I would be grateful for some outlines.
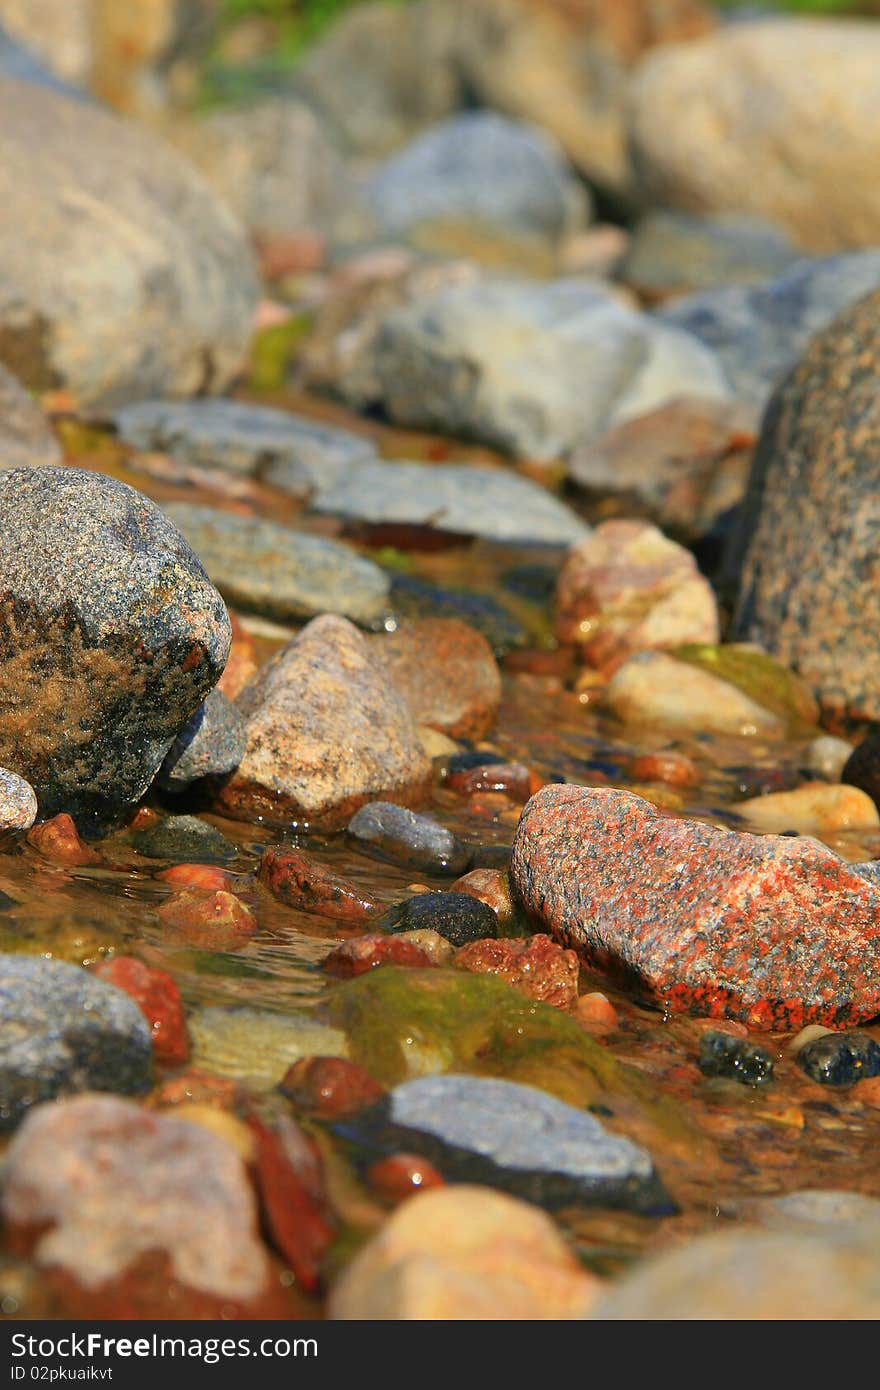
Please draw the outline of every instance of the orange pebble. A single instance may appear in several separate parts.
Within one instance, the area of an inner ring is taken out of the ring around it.
[[[607,1030],[617,1029],[619,1022],[617,1011],[605,995],[599,992],[592,992],[580,996],[576,1008],[577,1015],[581,1021],[594,1027],[600,1027]]]
[[[258,929],[256,918],[249,908],[233,894],[223,891],[208,894],[184,892],[174,894],[158,910],[158,917],[163,925],[189,944],[197,947],[219,950],[232,950],[245,944]]]
[[[429,1161],[413,1154],[400,1152],[373,1163],[368,1170],[366,1176],[368,1184],[377,1195],[387,1201],[397,1203],[420,1191],[445,1185],[443,1177]]]
[[[27,842],[47,859],[55,863],[71,867],[83,867],[103,863],[101,856],[83,842],[71,817],[65,813],[60,813],[53,818],[31,828],[27,835]]]
[[[157,879],[182,888],[202,889],[210,891],[227,890],[231,881],[229,874],[215,866],[198,864],[178,864],[156,874]]]

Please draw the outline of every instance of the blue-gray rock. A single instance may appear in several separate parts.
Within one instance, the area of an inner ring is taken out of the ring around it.
[[[112,819],[141,797],[161,764],[176,734],[219,679],[227,659],[232,632],[224,604],[190,548],[156,505],[125,484],[96,473],[48,466],[0,471],[0,765],[23,776],[35,790],[43,817],[66,811],[85,829]]]
[[[762,218],[733,213],[698,216],[680,212],[657,210],[647,214],[636,227],[631,244],[617,273],[619,278],[646,296],[658,298],[730,284],[759,284],[785,273],[802,255],[784,230],[773,223]]]
[[[576,182],[553,140],[542,130],[489,111],[473,111],[455,115],[422,134],[380,166],[368,186],[368,196],[374,215],[384,232],[391,237],[405,236],[425,222],[462,221],[555,241],[587,220],[589,207],[585,189]]]
[[[810,339],[846,308],[880,286],[880,250],[867,250],[827,257],[803,259],[785,274],[760,286],[728,285],[679,299],[659,310],[658,319],[692,333],[717,355],[732,389],[739,399],[763,408],[775,385],[783,378],[804,351]]]
[[[223,863],[235,856],[237,847],[214,826],[196,815],[167,816],[153,826],[131,832],[129,836],[130,843],[140,853],[148,857],[176,862]]]
[[[362,851],[376,857],[438,875],[458,876],[469,867],[473,851],[448,830],[430,817],[416,813],[394,803],[383,801],[373,801],[359,809],[347,825],[348,835]]]
[[[165,512],[190,543],[212,579],[231,605],[282,621],[298,621],[327,612],[340,614],[368,627],[381,626],[389,610],[390,579],[383,570],[342,543],[296,531],[278,523],[197,504],[175,503],[166,505]]]
[[[121,440],[139,450],[160,450],[183,462],[227,469],[234,473],[262,477],[296,497],[307,497],[316,483],[335,476],[355,462],[376,457],[376,449],[369,439],[276,409],[223,399],[202,399],[190,401],[144,401],[125,406],[113,415]]]
[[[28,1110],[38,1103],[87,1089],[137,1094],[150,1088],[152,1049],[150,1027],[137,1005],[126,994],[79,967],[46,958],[2,954],[0,964],[0,1133],[13,1129]]]
[[[457,1180],[493,1185],[546,1206],[584,1203],[627,1208],[655,1216],[675,1210],[657,1175],[650,1154],[626,1138],[609,1132],[596,1117],[535,1088],[501,1079],[451,1074],[416,1078],[394,1088],[384,1099],[339,1128],[364,1143],[419,1153],[437,1163],[442,1172]]]
[[[33,789],[25,779],[6,769],[0,768],[0,830],[27,830],[34,824],[38,808],[36,796]]]
[[[177,736],[157,776],[157,782],[163,789],[173,792],[181,792],[202,777],[222,775],[235,770],[243,756],[246,744],[245,721],[235,705],[218,689],[214,689]]]

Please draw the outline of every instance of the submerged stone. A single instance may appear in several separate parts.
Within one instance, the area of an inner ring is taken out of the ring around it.
[[[772,1079],[773,1061],[769,1053],[763,1048],[748,1040],[717,1031],[710,1031],[702,1034],[698,1064],[704,1075],[730,1078],[751,1086],[759,1086]]]
[[[458,876],[469,866],[473,852],[451,832],[429,816],[419,814],[389,801],[374,801],[359,810],[348,824],[348,835],[364,852],[381,859],[410,866],[431,873]]]
[[[794,672],[772,656],[748,645],[728,644],[715,646],[706,644],[690,644],[677,648],[674,654],[677,659],[720,678],[740,691],[762,708],[774,714],[784,722],[790,737],[808,736],[818,722],[818,707],[807,684]]]
[[[833,1086],[850,1086],[861,1080],[880,1075],[880,1045],[866,1033],[853,1031],[842,1033],[828,1033],[806,1044],[797,1054],[798,1063],[810,1078],[818,1083]]]
[[[498,920],[492,909],[471,894],[452,892],[422,893],[389,908],[383,923],[395,932],[431,929],[457,947],[488,937],[494,937],[498,930]]]

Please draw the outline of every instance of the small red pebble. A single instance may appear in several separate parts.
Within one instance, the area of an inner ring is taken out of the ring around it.
[[[169,1067],[184,1065],[191,1052],[180,991],[171,976],[164,971],[149,967],[134,957],[115,956],[96,965],[93,972],[129,995],[141,1010],[151,1027],[154,1054],[158,1062]]]
[[[432,966],[432,962],[426,953],[413,943],[391,936],[371,934],[344,943],[333,951],[324,959],[323,968],[328,973],[339,978],[352,978],[385,964],[421,968]]]
[[[678,787],[692,787],[698,785],[701,780],[701,775],[698,767],[689,757],[673,752],[640,755],[632,760],[628,774],[637,782],[659,782]]]
[[[238,1082],[206,1072],[194,1066],[160,1083],[149,1097],[146,1103],[155,1108],[171,1108],[181,1104],[206,1103],[223,1111],[234,1112],[240,1099],[241,1088]]]
[[[581,1021],[588,1025],[606,1030],[613,1030],[619,1026],[618,1012],[605,995],[599,992],[592,992],[580,996],[576,1006],[577,1015]]]
[[[141,806],[137,811],[127,827],[131,830],[140,830],[150,828],[159,823],[161,818],[156,811],[149,807]]]
[[[325,1119],[336,1119],[354,1114],[380,1099],[384,1092],[383,1088],[364,1068],[349,1060],[335,1057],[313,1056],[300,1059],[289,1068],[278,1088],[299,1107]]]
[[[191,864],[177,864],[154,875],[157,879],[184,889],[189,888],[208,891],[227,890],[232,882],[231,876],[223,870],[213,865]]]
[[[366,1178],[369,1185],[376,1194],[385,1201],[397,1203],[424,1190],[445,1185],[445,1180],[435,1167],[427,1160],[416,1155],[402,1152],[373,1163],[367,1171]]]
[[[341,921],[349,925],[361,925],[378,912],[378,905],[354,885],[343,879],[310,855],[281,845],[267,847],[263,853],[257,875],[276,898],[287,905],[308,913]]]
[[[522,764],[499,763],[453,772],[447,777],[445,785],[451,790],[463,796],[469,797],[482,793],[503,793],[515,801],[523,803],[529,799],[531,782],[529,769]]]
[[[60,813],[53,818],[31,828],[27,834],[27,842],[45,858],[55,863],[71,867],[81,867],[97,865],[103,862],[101,856],[86,845],[80,837],[72,818],[67,813]]]
[[[254,1170],[265,1227],[272,1243],[289,1263],[301,1288],[308,1293],[316,1292],[321,1276],[321,1261],[334,1237],[334,1231],[291,1159],[288,1145],[279,1133],[274,1132],[253,1112],[246,1121],[254,1136],[256,1147]],[[316,1153],[314,1162],[321,1163]]]
[[[258,930],[256,918],[249,908],[234,895],[224,891],[218,891],[208,894],[189,892],[176,893],[160,906],[157,914],[162,924],[191,945],[201,948],[220,950],[231,950],[245,944]]]
[[[515,673],[525,673],[535,675],[547,675],[565,678],[569,673],[574,663],[573,654],[570,649],[559,648],[553,650],[537,649],[514,650],[506,654],[503,661],[503,669]]]

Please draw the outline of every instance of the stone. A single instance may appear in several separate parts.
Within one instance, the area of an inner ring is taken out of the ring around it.
[[[370,439],[281,410],[228,399],[202,399],[187,401],[139,401],[115,411],[113,420],[122,442],[139,451],[162,451],[187,464],[223,469],[235,474],[264,478],[295,496],[307,498],[315,484],[359,461],[375,457],[375,449]]]
[[[236,846],[214,826],[200,817],[191,815],[173,815],[165,817],[153,826],[128,833],[130,842],[139,853],[151,858],[179,862],[195,861],[203,864],[224,863],[237,854]]]
[[[819,709],[809,685],[787,666],[753,644],[728,642],[721,645],[689,644],[676,650],[676,657],[691,666],[717,676],[780,718],[790,738],[808,737],[814,730],[819,718]]]
[[[157,775],[158,785],[169,792],[183,792],[194,782],[207,776],[224,774],[235,770],[244,753],[246,742],[244,720],[234,704],[223,694],[215,688],[177,735]]]
[[[364,925],[380,911],[378,904],[363,890],[334,872],[314,856],[281,844],[264,848],[257,875],[275,898],[289,906],[303,912],[342,922],[350,926]]]
[[[460,771],[450,771],[445,778],[445,787],[459,795],[466,797],[479,797],[484,793],[501,794],[518,803],[524,804],[532,793],[532,775],[522,763],[492,763]]]
[[[166,514],[185,536],[224,596],[239,609],[257,612],[282,622],[299,621],[327,612],[336,612],[368,625],[379,625],[389,610],[389,577],[377,566],[343,544],[324,537],[308,535],[272,521],[191,503],[172,503],[165,506]]]
[[[821,1084],[833,1086],[850,1086],[861,1080],[880,1075],[880,1046],[868,1033],[853,1031],[849,1032],[831,1032],[806,1044],[797,1053],[797,1063],[811,1079]]]
[[[880,204],[871,181],[874,151],[870,135],[872,113],[861,95],[869,90],[880,41],[872,23],[783,17],[721,27],[714,36],[653,52],[639,67],[630,89],[628,132],[633,162],[648,201],[692,212],[737,212],[772,218],[801,245],[820,252],[880,242]],[[809,90],[801,80],[803,72],[810,72]],[[827,116],[817,123],[819,109]]]
[[[429,1189],[415,1201],[405,1201],[358,1252],[330,1291],[328,1315],[336,1320],[557,1320],[584,1317],[599,1290],[599,1280],[583,1270],[550,1217],[539,1209],[489,1187],[459,1185]]]
[[[322,962],[322,970],[339,979],[350,979],[382,966],[394,965],[403,968],[430,968],[433,963],[428,954],[412,941],[378,934],[368,934],[344,942],[329,953]]]
[[[496,916],[487,905],[472,895],[453,891],[430,893],[420,893],[391,907],[385,915],[385,926],[396,933],[432,930],[456,947],[463,947],[470,942],[477,942],[497,934],[498,924]]]
[[[504,929],[513,921],[515,910],[511,896],[508,875],[502,871],[493,869],[474,869],[450,885],[453,892],[470,894],[489,907],[496,917],[498,929]]]
[[[71,867],[99,866],[104,862],[101,855],[83,841],[72,818],[64,812],[60,814],[31,828],[26,837],[27,844],[35,849],[41,857],[51,863]]]
[[[98,963],[94,968],[95,975],[129,995],[137,1005],[149,1024],[154,1056],[164,1066],[175,1067],[184,1065],[188,1061],[190,1051],[183,1004],[178,986],[166,971],[148,966],[132,956],[115,955]]]
[[[840,746],[834,766],[840,781],[860,789],[868,795],[876,804],[880,804],[880,735],[869,730],[864,739],[854,748],[843,740],[835,740]],[[842,766],[839,760],[843,757]]]
[[[731,1017],[763,1031],[796,1031],[809,1022],[841,1027],[870,1019],[880,1011],[880,998],[873,963],[880,951],[877,888],[824,846],[812,839],[751,835],[667,817],[637,795],[609,788],[548,786],[526,806],[515,835],[510,872],[515,895],[538,923],[592,964],[622,974],[665,1008],[718,1018]]]
[[[555,633],[560,642],[575,644],[585,662],[610,674],[636,651],[673,649],[689,642],[717,643],[720,634],[717,602],[708,581],[700,574],[691,553],[646,522],[621,520],[602,522],[591,535],[568,552],[557,583],[555,598]]]
[[[613,675],[604,693],[604,704],[625,723],[661,728],[672,733],[714,733],[748,737],[759,735],[770,738],[784,736],[785,724],[781,718],[723,679],[661,652],[643,651],[629,658]]]
[[[823,1230],[846,1226],[862,1226],[866,1223],[875,1224],[880,1216],[880,1203],[878,1199],[856,1192],[823,1189],[817,1190],[806,1189],[773,1197],[760,1198],[736,1204],[736,1214],[769,1229],[788,1230],[801,1230],[811,1234],[821,1234]]]
[[[837,316],[880,285],[880,250],[865,250],[835,256],[803,259],[784,275],[759,286],[728,285],[679,298],[662,307],[657,317],[696,336],[714,352],[736,399],[762,412],[775,386],[784,378],[807,348],[813,336],[830,325]]]
[[[0,1047],[0,1133],[14,1129],[28,1110],[42,1102],[83,1090],[114,1091],[137,1094],[150,1088],[152,1050],[150,1030],[139,1007],[126,995],[78,967],[55,959],[0,954],[0,1012],[4,1021]]]
[[[400,624],[396,631],[371,639],[376,661],[404,696],[415,721],[458,739],[478,740],[484,737],[495,722],[501,698],[501,676],[489,643],[481,633],[458,619],[439,617]]]
[[[569,545],[589,534],[589,529],[574,511],[541,486],[524,477],[501,469],[458,464],[433,464],[376,460],[355,466],[337,479],[317,488],[310,500],[312,510],[368,523],[422,525],[464,536],[475,536],[502,543]]]
[[[649,301],[733,283],[758,284],[785,273],[802,254],[782,228],[766,218],[733,212],[698,216],[662,209],[649,212],[639,223],[616,274]]]
[[[846,740],[832,735],[820,735],[812,740],[807,750],[807,768],[813,774],[827,779],[832,782],[845,782],[849,785],[858,787],[872,795],[871,787],[859,777],[858,764],[849,765],[854,751],[853,745]],[[847,776],[842,775],[846,769]]]
[[[58,441],[46,417],[38,404],[10,372],[0,365],[0,457],[5,468],[13,468],[25,466],[56,465],[62,463],[62,452]]]
[[[734,623],[735,636],[757,642],[798,672],[816,692],[826,719],[836,722],[872,721],[880,717],[877,662],[872,646],[863,639],[873,622],[877,590],[871,579],[878,509],[873,482],[880,427],[874,368],[880,347],[877,319],[880,291],[875,291],[815,338],[790,376],[777,390],[766,412],[738,533],[729,559],[732,573],[742,566]]]
[[[579,967],[575,952],[562,948],[548,936],[538,933],[524,940],[478,940],[462,946],[455,956],[455,968],[498,976],[528,996],[560,1008],[573,1008],[577,1004]]]
[[[398,1153],[379,1160],[369,1166],[365,1175],[367,1185],[383,1202],[394,1206],[417,1193],[443,1186],[445,1181],[433,1165],[415,1155]]]
[[[634,781],[656,782],[675,787],[694,787],[699,785],[703,779],[699,766],[686,755],[667,749],[656,753],[639,755],[633,759],[628,768],[628,774]]]
[[[201,951],[230,952],[238,950],[245,946],[258,930],[257,920],[252,910],[237,895],[221,889],[214,891],[183,891],[174,893],[159,906],[156,913],[163,939],[182,943]]]
[[[552,461],[596,436],[611,423],[642,414],[686,391],[724,399],[731,393],[714,354],[693,335],[619,305],[607,289],[570,278],[545,283],[500,279],[451,286],[387,312],[373,341],[371,370],[379,391],[375,401],[394,422],[481,441],[516,456]],[[363,393],[359,380],[350,394],[343,375],[336,386],[351,402]]]
[[[307,1012],[278,1013],[245,1006],[207,1006],[193,1010],[189,1019],[194,1064],[207,1072],[239,1081],[260,1092],[267,1091],[278,1085],[292,1066],[306,1056],[346,1057],[349,1052],[345,1036],[340,1030],[326,1025]]]
[[[426,1156],[443,1174],[465,1182],[482,1182],[551,1208],[572,1203],[628,1208],[649,1215],[667,1214],[672,1208],[655,1171],[650,1155],[627,1139],[611,1134],[592,1113],[574,1108],[537,1089],[501,1078],[451,1075],[417,1077],[394,1088],[374,1106],[343,1123],[344,1131],[367,1147],[400,1148]]]
[[[267,1253],[259,1235],[256,1203],[243,1161],[232,1145],[174,1114],[160,1114],[115,1097],[89,1095],[34,1109],[18,1132],[7,1155],[1,1203],[4,1222],[18,1248],[26,1248],[46,1278],[62,1276],[95,1299],[121,1298],[123,1281],[136,1287],[137,1271],[147,1256],[161,1258],[171,1279],[182,1288],[182,1305],[190,1309],[193,1293],[207,1304],[202,1316],[219,1316],[223,1307],[253,1308],[267,1295],[271,1279]],[[158,1289],[150,1299],[150,1278],[140,1296],[159,1315]],[[167,1305],[167,1278],[162,1291]]]
[[[705,1076],[729,1078],[754,1087],[764,1085],[772,1079],[774,1063],[772,1058],[765,1048],[746,1039],[736,1037],[722,1031],[708,1030],[701,1035],[698,1063],[699,1069]]]
[[[247,748],[238,768],[217,792],[218,806],[238,820],[262,817],[267,824],[331,830],[344,828],[358,808],[373,799],[395,796],[401,803],[421,801],[430,785],[432,769],[404,699],[376,666],[365,639],[346,619],[327,614],[313,620],[260,671],[238,700],[247,721]]]
[[[516,122],[489,110],[459,113],[430,128],[377,168],[367,187],[367,196],[382,233],[389,238],[406,237],[425,223],[462,221],[480,226],[498,226],[515,235],[546,240],[553,244],[588,220],[588,201],[584,188],[576,183],[552,138],[538,127]]]
[[[21,66],[7,68],[5,58],[3,72],[31,81],[40,80],[40,74],[55,78],[63,86],[74,83],[83,88],[88,79],[91,54],[90,16],[91,0],[0,0],[0,23],[5,31],[3,48],[18,53]]]
[[[234,612],[229,613],[232,632],[232,641],[228,660],[216,688],[231,701],[235,701],[248,683],[256,673],[259,665],[254,641],[238,616]]]
[[[144,793],[176,734],[220,676],[229,650],[230,628],[223,602],[184,540],[154,504],[126,485],[94,472],[49,467],[12,470],[0,473],[0,499],[4,520],[0,565],[0,602],[4,652],[0,673],[0,761],[32,783],[44,817],[63,809],[88,824],[115,817]]]
[[[528,641],[528,631],[512,610],[490,594],[463,590],[451,590],[433,585],[412,575],[391,574],[391,606],[398,619],[407,620],[455,618],[466,623],[484,636],[497,657],[514,648],[526,645]]]
[[[0,767],[0,830],[29,830],[36,820],[38,808],[36,796],[33,789],[28,782],[17,774]]]
[[[361,851],[375,857],[431,873],[458,876],[470,863],[472,850],[447,829],[429,816],[416,813],[401,805],[383,800],[375,800],[359,809],[346,826],[349,837]],[[415,922],[407,922],[408,927],[416,926]]]
[[[29,388],[65,387],[84,405],[106,407],[148,395],[185,394],[222,389],[242,367],[258,295],[251,258],[238,224],[191,169],[152,134],[103,110],[26,83],[0,78],[0,199],[17,210],[0,235],[0,359]],[[58,246],[64,246],[62,277],[58,273]]]
[[[347,1059],[323,1056],[311,1056],[302,1058],[291,1066],[279,1084],[279,1090],[299,1108],[314,1114],[321,1119],[334,1120],[353,1114],[378,1100],[383,1093],[383,1088],[361,1067]]]
[[[875,803],[866,793],[852,786],[811,781],[790,791],[774,792],[737,803],[732,809],[757,831],[779,833],[794,831],[800,834],[821,836],[839,831],[880,828],[880,819]]]

